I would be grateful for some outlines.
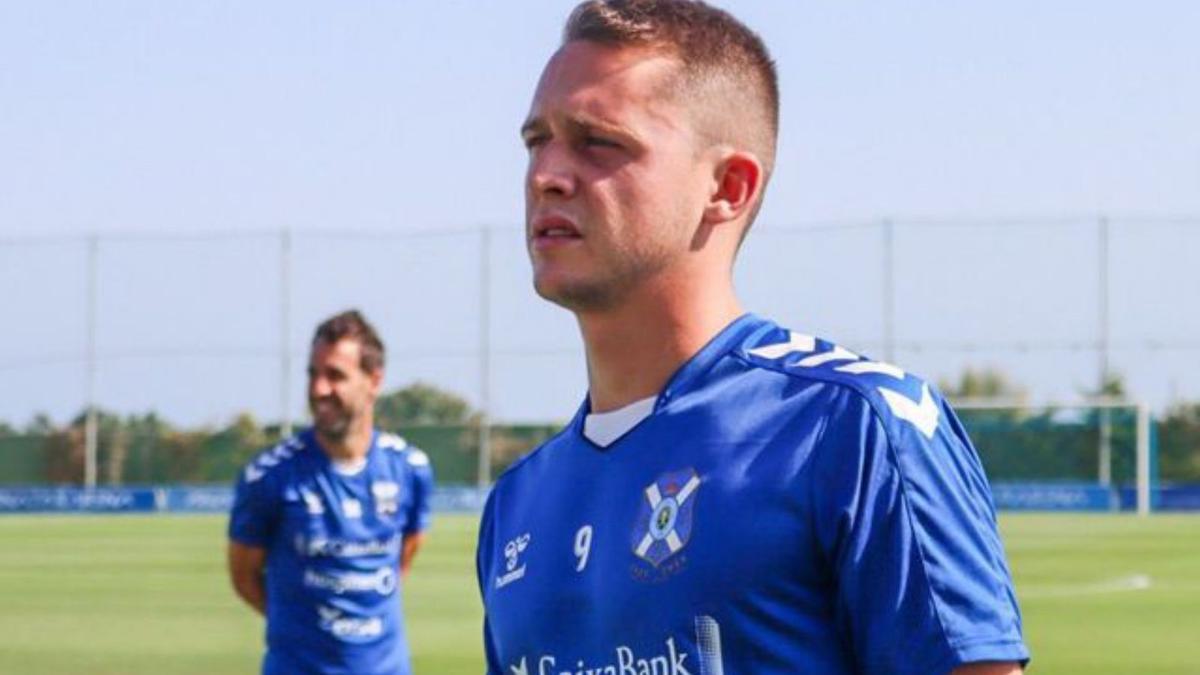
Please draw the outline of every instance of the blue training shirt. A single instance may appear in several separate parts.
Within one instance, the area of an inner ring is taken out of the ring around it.
[[[434,479],[427,455],[394,435],[375,432],[363,468],[350,475],[338,471],[309,429],[257,456],[240,473],[229,525],[229,537],[239,543],[266,548],[267,650],[262,669],[264,675],[304,674],[407,675],[410,671],[400,598],[400,555],[403,536],[426,530],[430,523],[430,496]]]
[[[905,673],[931,675],[974,660],[1027,661],[1020,616],[997,528],[990,491],[976,454],[949,406],[925,383],[898,369],[747,314],[732,324],[678,370],[658,397],[652,414],[604,449],[582,436],[587,402],[566,429],[500,476],[484,510],[476,566],[485,608],[485,647],[489,673],[508,675],[659,675]]]

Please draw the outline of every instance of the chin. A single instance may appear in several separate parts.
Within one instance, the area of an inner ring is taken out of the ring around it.
[[[535,278],[534,287],[538,295],[544,299],[574,312],[603,310],[613,307],[618,294],[612,284],[560,281],[555,283],[548,280]]]
[[[349,429],[349,424],[338,423],[326,424],[317,423],[313,426],[319,434],[330,439],[340,441],[346,437]]]
[[[533,285],[536,293],[543,299],[551,302],[558,303],[561,292],[560,284],[556,284],[535,276]]]

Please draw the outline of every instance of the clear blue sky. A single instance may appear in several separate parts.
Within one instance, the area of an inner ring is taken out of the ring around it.
[[[571,2],[138,2],[17,2],[0,4],[0,240],[34,234],[243,232],[355,229],[387,232],[520,224],[524,154],[515,132]],[[762,231],[797,223],[906,217],[977,218],[1200,213],[1200,4],[1188,0],[1135,2],[721,2],[762,34],[780,65],[783,111],[778,170],[760,220]],[[275,242],[251,236],[244,240],[113,244],[103,254],[99,333],[101,399],[124,413],[156,407],[182,422],[222,420],[240,407],[273,416],[278,402]],[[1006,234],[915,234],[899,241],[900,339],[1010,343],[1049,331],[1058,342],[1085,340],[1095,332],[1094,291],[1064,279],[1094,279],[1091,227],[1058,226]],[[292,342],[301,349],[313,320],[350,302],[381,316],[398,356],[390,377],[396,385],[420,375],[475,398],[477,325],[473,312],[446,313],[476,298],[475,240],[465,235],[410,246],[297,239]],[[33,246],[0,243],[1,313],[11,325],[0,336],[0,419],[23,421],[36,409],[65,417],[81,403],[82,299],[82,252],[66,241]],[[494,404],[502,418],[544,418],[568,415],[584,382],[570,317],[532,300],[517,237],[501,235],[496,245]],[[774,245],[747,250],[769,273],[742,272],[752,304],[801,328],[868,346],[879,337],[878,272],[862,261],[874,238],[849,232],[797,240],[793,263]],[[1200,243],[1195,227],[1141,230],[1136,224],[1114,233],[1114,340],[1197,340]],[[938,377],[970,364],[1004,366],[1042,397],[1065,397],[1090,382],[1095,355],[1068,351],[1015,355],[1010,350],[991,354],[910,352],[900,361]],[[1200,397],[1200,351],[1127,352],[1117,363],[1144,396],[1160,403],[1174,394]],[[996,306],[1000,321],[963,315],[960,279],[987,274],[995,279],[984,302]],[[838,297],[863,297],[862,308],[847,310]],[[543,352],[536,368],[522,352]],[[941,265],[952,280],[926,272]],[[819,250],[830,241],[838,261]]]

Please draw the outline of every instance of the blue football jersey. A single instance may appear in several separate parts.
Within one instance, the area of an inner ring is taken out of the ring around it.
[[[229,537],[237,542],[266,549],[267,649],[262,671],[267,675],[300,673],[406,675],[410,670],[399,596],[401,543],[404,536],[425,530],[430,524],[430,498],[433,476],[427,455],[392,434],[375,433],[363,468],[352,474],[339,473],[310,429],[257,456],[241,471],[229,525]]]
[[[975,452],[949,406],[924,382],[896,368],[747,314],[729,326],[676,372],[658,397],[652,413],[606,448],[597,447],[581,434],[588,403],[562,432],[500,476],[484,510],[476,566],[485,608],[484,638],[489,673],[508,675],[639,675],[944,673],[967,661],[1027,661],[1018,608],[998,532],[989,488]]]

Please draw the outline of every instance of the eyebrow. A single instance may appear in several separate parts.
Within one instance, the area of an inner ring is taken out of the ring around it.
[[[567,119],[567,126],[573,130],[592,130],[615,135],[627,140],[637,142],[640,138],[631,131],[619,125],[606,122],[586,114],[577,114]],[[525,121],[520,128],[520,135],[523,139],[530,134],[545,131],[548,125],[543,117],[534,117]]]
[[[532,132],[543,130],[547,126],[542,118],[530,118],[525,121],[520,128],[519,134],[523,139]]]

